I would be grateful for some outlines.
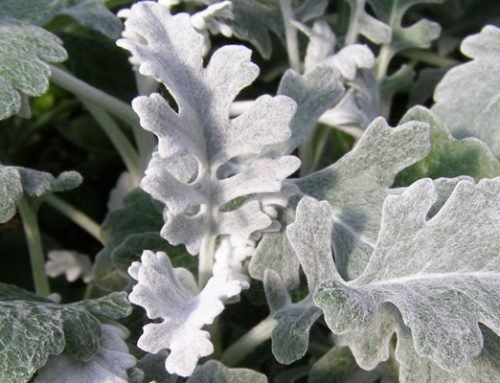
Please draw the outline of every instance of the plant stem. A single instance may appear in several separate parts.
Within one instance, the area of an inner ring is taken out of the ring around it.
[[[459,65],[460,61],[445,57],[440,56],[432,52],[416,49],[409,49],[402,52],[401,51],[401,55],[411,59],[437,67],[442,67],[444,68]]]
[[[113,144],[120,155],[128,170],[131,174],[134,180],[135,184],[139,184],[141,177],[142,179],[141,162],[138,153],[121,130],[119,126],[107,112],[93,103],[82,99],[84,105],[92,115],[110,139]]]
[[[290,21],[295,19],[291,0],[280,0],[279,2],[284,23],[285,29],[285,34],[287,51],[290,65],[292,69],[300,73],[301,71],[301,66],[299,49],[298,40],[297,30]]]
[[[201,245],[200,252],[198,256],[198,285],[201,290],[206,284],[212,275],[213,271],[214,256],[215,250],[215,236],[211,232],[211,228],[207,234],[204,235]]]
[[[230,367],[236,365],[252,352],[253,352],[258,345],[269,339],[276,324],[276,322],[273,318],[269,316],[256,325],[234,343],[225,350],[221,356],[220,361],[225,365]]]
[[[65,201],[53,195],[49,195],[44,199],[47,203],[75,223],[92,236],[101,243],[103,243],[102,239],[100,235],[100,225],[93,220],[83,212],[77,209]]]
[[[50,289],[48,279],[45,273],[44,267],[45,260],[37,218],[35,209],[25,197],[22,197],[17,204],[20,215],[22,219],[24,231],[26,236],[30,257],[30,261],[34,284],[36,293],[41,296],[48,296],[50,293]]]
[[[356,43],[358,36],[359,32],[359,28],[360,18],[365,7],[365,1],[363,0],[349,3],[353,6],[350,8],[349,23],[348,28],[345,40],[345,45],[351,45]]]
[[[100,90],[77,78],[71,74],[50,64],[51,72],[51,81],[62,88],[63,88],[74,94],[81,99],[91,101],[103,108],[116,117],[133,127],[133,126],[138,124],[138,118],[130,105]]]

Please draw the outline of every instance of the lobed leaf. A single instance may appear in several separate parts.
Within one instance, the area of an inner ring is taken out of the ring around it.
[[[0,120],[7,118],[21,111],[22,96],[40,96],[46,92],[49,84],[50,68],[48,64],[62,62],[68,57],[60,39],[51,33],[39,27],[13,19],[0,12],[0,39],[2,43],[0,47]]]
[[[212,323],[216,316],[220,314],[224,308],[223,302],[239,294],[243,286],[240,281],[232,281],[227,273],[219,273],[211,277],[203,289],[199,292],[193,276],[185,269],[174,269],[167,255],[162,252],[155,253],[145,250],[141,258],[141,262],[134,262],[129,269],[129,273],[137,282],[129,296],[130,301],[135,304],[143,306],[149,319],[163,319],[158,323],[150,323],[144,326],[143,333],[138,341],[138,347],[150,353],[156,353],[166,349],[171,350],[165,362],[165,369],[170,373],[186,377],[192,374],[199,359],[212,353],[213,349],[209,334],[203,327]]]
[[[249,111],[234,119],[229,119],[229,107],[240,90],[255,79],[258,69],[250,60],[250,50],[241,46],[225,46],[215,51],[206,67],[203,66],[203,36],[194,30],[187,14],[171,15],[166,7],[153,2],[141,2],[131,7],[125,26],[124,38],[118,41],[119,45],[131,51],[141,74],[152,77],[166,86],[175,101],[178,112],[159,94],[135,98],[133,106],[140,118],[142,127],[156,134],[159,139],[158,148],[148,166],[141,187],[166,205],[164,217],[167,222],[160,233],[173,245],[183,243],[191,254],[197,254],[204,239],[221,235],[233,235],[246,239],[253,233],[271,225],[271,219],[261,210],[257,201],[250,201],[231,211],[224,211],[223,206],[236,198],[259,193],[280,191],[282,180],[297,169],[299,162],[295,157],[269,152],[269,146],[282,142],[290,137],[289,123],[295,110],[295,103],[285,96],[261,96]]]
[[[468,37],[462,42],[461,49],[462,53],[474,60],[450,69],[438,85],[434,93],[435,103],[431,110],[445,123],[455,138],[476,137],[485,142],[492,150],[496,157],[500,157],[500,140],[498,134],[498,119],[500,115],[499,91],[500,81],[499,69],[500,45],[500,28],[493,26],[485,26],[480,33]],[[462,92],[457,92],[457,88],[467,90]]]
[[[496,239],[500,233],[498,222],[500,178],[480,181],[477,185],[468,180],[461,180],[437,213],[429,217],[429,212],[439,197],[434,181],[427,179],[416,182],[400,195],[389,196],[384,203],[381,228],[374,251],[364,272],[354,280],[346,283],[339,275],[319,285],[314,294],[314,303],[323,309],[328,327],[341,338],[340,344],[349,345],[361,368],[371,369],[388,357],[390,338],[396,332],[411,331],[411,342],[405,343],[404,336],[399,340],[400,355],[417,355],[434,363],[441,369],[452,373],[458,369],[469,369],[479,360],[475,359],[482,351],[484,339],[479,322],[496,333],[500,331],[498,295],[500,260],[496,246]],[[306,242],[304,237],[301,246],[312,246],[314,242]],[[414,362],[400,357],[401,365]]]

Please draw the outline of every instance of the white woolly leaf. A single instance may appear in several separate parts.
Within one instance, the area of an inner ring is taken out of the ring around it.
[[[48,276],[54,278],[64,274],[66,278],[69,282],[73,282],[81,277],[87,284],[91,279],[91,270],[92,266],[90,258],[87,255],[81,254],[75,251],[65,250],[54,250],[48,252],[48,260],[45,265],[45,271]]]
[[[497,157],[500,157],[500,137],[499,133],[500,105],[500,28],[493,26],[485,26],[479,34],[470,36],[464,40],[461,46],[461,52],[474,60],[450,69],[438,85],[434,94],[435,105],[431,108],[446,124],[454,136],[458,138],[469,137],[476,137],[488,144]],[[457,89],[467,89],[467,92],[457,92]]]
[[[384,204],[381,227],[374,251],[366,268],[357,279],[346,282],[337,274],[329,281],[321,283],[314,293],[314,303],[323,309],[328,327],[342,338],[340,344],[349,345],[362,369],[371,369],[388,357],[391,334],[409,328],[412,340],[407,347],[413,347],[419,357],[428,358],[440,368],[450,372],[467,366],[483,349],[483,335],[479,326],[480,322],[496,333],[500,332],[500,305],[498,299],[500,284],[500,260],[497,243],[500,232],[499,218],[500,212],[500,177],[492,180],[482,180],[477,185],[468,180],[460,181],[437,213],[429,217],[431,210],[440,197],[433,181],[429,179],[418,181],[399,195],[388,196]],[[293,246],[314,247],[308,235],[290,237]],[[309,208],[307,204],[299,204],[298,210]],[[403,364],[412,362],[407,360],[399,360]]]
[[[231,280],[229,270],[215,274],[201,291],[198,291],[193,276],[185,269],[174,269],[165,253],[159,252],[144,251],[140,262],[134,262],[129,269],[129,273],[137,282],[129,296],[130,302],[143,306],[149,319],[162,319],[161,323],[151,323],[144,326],[144,331],[138,342],[138,347],[153,354],[165,349],[171,350],[165,362],[166,370],[170,373],[182,376],[190,376],[193,372],[199,359],[212,353],[213,349],[209,334],[203,327],[212,323],[215,318],[223,311],[225,301],[239,294],[242,288],[249,285],[236,280]]]
[[[166,7],[153,2],[142,2],[134,5],[128,14],[124,36],[119,45],[131,51],[134,58],[139,64],[140,73],[154,78],[165,85],[177,104],[178,112],[159,94],[136,98],[132,104],[140,118],[142,127],[156,134],[159,139],[158,149],[148,166],[141,186],[155,198],[165,203],[165,223],[161,234],[172,244],[184,243],[191,254],[199,253],[203,238],[226,234],[247,238],[254,232],[271,225],[271,219],[261,211],[258,202],[252,201],[230,211],[223,211],[221,207],[236,198],[251,194],[280,191],[282,180],[295,171],[300,164],[297,158],[268,152],[270,146],[287,140],[290,136],[289,124],[295,110],[295,103],[286,96],[261,96],[247,112],[234,119],[229,119],[229,107],[238,93],[255,79],[259,70],[250,60],[251,51],[241,46],[226,46],[215,51],[206,67],[203,66],[203,36],[194,30],[187,14],[171,15]],[[237,166],[229,166],[228,161],[239,158]]]
[[[100,349],[91,360],[84,362],[77,361],[68,355],[63,354],[51,357],[43,368],[39,370],[34,383],[65,383],[69,382],[76,383],[101,382],[112,383],[128,383],[128,379],[127,370],[135,366],[136,360],[128,351],[128,348],[124,340],[128,335],[128,331],[116,326],[104,324],[101,327]]]
[[[22,97],[27,96],[40,96],[47,91],[51,72],[48,63],[55,63],[63,61],[68,57],[60,39],[51,33],[37,26],[25,23],[6,16],[0,12],[0,68],[0,121],[21,111]]]
[[[345,279],[352,279],[359,275],[365,267],[373,250],[379,230],[383,200],[392,192],[390,188],[397,174],[406,167],[423,158],[430,149],[428,124],[418,122],[409,122],[391,129],[383,119],[379,118],[372,122],[352,150],[335,163],[320,171],[294,181],[303,194],[319,199],[328,201],[333,208],[333,247],[339,272]]]

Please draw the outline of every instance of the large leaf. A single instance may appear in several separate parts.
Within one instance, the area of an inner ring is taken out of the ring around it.
[[[418,181],[399,195],[388,196],[384,204],[381,228],[374,251],[364,272],[355,280],[346,283],[337,273],[331,280],[319,285],[314,294],[314,302],[323,310],[328,327],[342,339],[341,343],[350,347],[359,365],[366,369],[372,369],[381,361],[387,359],[391,337],[396,332],[410,331],[412,342],[399,342],[400,355],[417,355],[424,360],[428,359],[450,374],[459,369],[471,370],[478,361],[474,358],[482,352],[484,339],[479,323],[483,324],[496,333],[500,332],[500,305],[498,299],[500,284],[500,260],[497,244],[500,228],[498,217],[500,213],[500,178],[482,180],[477,185],[468,180],[460,181],[439,211],[430,213],[439,196],[434,183],[430,178]],[[323,249],[326,243],[311,242],[306,227],[297,236],[289,238],[294,245]],[[301,203],[298,210],[320,205],[316,202]],[[400,356],[401,365],[413,363],[410,359]]]
[[[22,98],[26,96],[39,96],[47,91],[51,72],[48,63],[57,63],[65,60],[67,55],[59,38],[37,26],[32,25],[7,17],[0,11],[0,69],[0,120],[20,112],[22,103]]]
[[[399,171],[423,158],[430,149],[428,124],[420,122],[408,122],[396,128],[390,128],[383,119],[379,118],[372,122],[354,148],[334,164],[309,176],[292,181],[297,185],[303,194],[322,200],[328,201],[333,208],[333,248],[337,267],[341,275],[347,279],[353,279],[361,273],[366,265],[373,250],[379,230],[383,200],[392,192],[390,188]]]
[[[422,107],[415,107],[406,113],[400,122],[417,121],[428,123],[430,127],[432,148],[428,156],[401,172],[395,181],[396,185],[408,185],[417,180],[426,177],[430,177],[434,179],[441,177],[455,177],[463,175],[474,177],[478,181],[483,178],[493,178],[500,175],[500,164],[487,145],[475,138],[466,138],[458,140],[452,136],[443,122],[430,111]]]
[[[5,166],[0,164],[0,223],[6,222],[12,218],[16,212],[16,205],[24,195],[30,197],[39,198],[49,193],[65,191],[79,186],[82,181],[81,175],[74,171],[69,171],[61,173],[57,178],[48,173],[27,168],[11,166]]]
[[[203,66],[203,36],[194,30],[187,14],[171,15],[166,7],[153,2],[142,2],[132,6],[125,24],[124,38],[117,43],[132,52],[141,74],[152,77],[166,86],[176,103],[178,112],[159,94],[135,98],[133,106],[140,118],[142,127],[156,134],[159,139],[158,148],[149,164],[141,186],[155,198],[163,202],[166,207],[164,215],[167,222],[160,233],[172,244],[184,243],[191,254],[207,251],[218,235],[233,235],[245,239],[254,232],[268,227],[272,220],[261,210],[257,201],[250,201],[230,211],[222,211],[225,205],[236,198],[257,193],[280,191],[282,179],[297,169],[299,162],[295,157],[268,152],[267,147],[284,141],[290,137],[289,123],[295,110],[295,102],[285,96],[261,96],[249,111],[234,119],[229,119],[229,107],[240,90],[255,79],[259,69],[250,62],[251,51],[241,46],[226,46],[215,51],[206,67]],[[231,162],[236,156],[240,161]]]
[[[121,29],[121,23],[117,17],[111,12],[107,8],[104,4],[105,0],[38,0],[35,7],[32,0],[2,0],[0,3],[0,14],[36,25],[42,26],[46,24],[58,15],[67,15],[83,25],[105,34],[111,38],[115,39],[119,36]]]
[[[448,127],[453,135],[458,138],[469,137],[476,137],[488,144],[498,158],[500,154],[500,137],[499,133],[500,101],[500,28],[492,26],[485,26],[479,34],[470,36],[464,40],[461,46],[461,51],[473,60],[449,70],[437,87],[434,94],[435,104],[432,109],[444,122]],[[463,89],[457,93],[457,89]]]

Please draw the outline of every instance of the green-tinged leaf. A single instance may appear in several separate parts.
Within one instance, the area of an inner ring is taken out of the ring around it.
[[[156,354],[148,353],[142,358],[137,362],[137,368],[141,369],[144,373],[144,380],[141,380],[140,383],[154,381],[158,383],[174,383],[178,382],[178,376],[169,374],[165,370],[165,360],[168,355],[168,351],[164,351]]]
[[[85,300],[80,302],[75,305],[85,308],[89,312],[99,317],[104,317],[116,320],[126,317],[132,313],[132,307],[125,292],[116,292],[100,298],[89,300]]]
[[[432,149],[428,156],[401,172],[396,179],[395,185],[408,185],[421,178],[428,177],[435,179],[441,177],[455,177],[463,175],[471,176],[477,181],[483,178],[493,178],[500,175],[500,164],[487,145],[475,138],[466,138],[459,140],[453,138],[444,123],[430,111],[422,107],[415,107],[405,114],[400,123],[405,123],[409,121],[420,121],[429,124],[431,131],[431,137]]]
[[[0,3],[0,16],[5,16],[13,18],[29,23],[41,26],[45,25],[58,15],[65,15],[70,17],[85,26],[100,32],[114,39],[118,37],[121,31],[121,23],[117,17],[111,12],[107,8],[104,4],[105,0],[38,0],[35,7],[32,0],[2,0]]]
[[[280,363],[289,364],[301,358],[307,352],[309,341],[309,333],[312,326],[321,315],[321,311],[311,303],[311,295],[318,284],[333,277],[335,271],[335,267],[331,251],[331,230],[332,226],[330,206],[327,202],[322,202],[319,207],[298,208],[295,222],[287,227],[287,235],[304,272],[306,276],[309,295],[298,303],[292,303],[291,299],[283,282],[278,274],[270,269],[265,272],[264,286],[269,307],[274,318],[277,322],[272,334],[272,346],[273,354]],[[310,205],[314,200],[307,197],[302,199],[299,205]],[[315,250],[311,255],[310,248],[306,248],[301,244],[315,243]]]
[[[314,302],[323,310],[326,322],[330,329],[341,338],[340,344],[349,345],[361,368],[370,369],[388,358],[391,337],[395,333],[401,334],[407,327],[411,333],[411,342],[400,341],[400,355],[416,355],[420,358],[427,359],[454,376],[462,371],[474,371],[480,374],[474,381],[481,381],[488,378],[476,369],[478,361],[475,357],[483,350],[484,339],[479,322],[495,333],[500,332],[500,304],[498,300],[500,285],[500,259],[496,242],[500,233],[499,217],[500,213],[500,178],[481,180],[477,185],[469,180],[459,181],[447,200],[438,212],[429,218],[430,210],[439,198],[434,181],[427,179],[417,181],[401,194],[387,197],[383,210],[381,228],[374,251],[366,268],[357,279],[347,282],[338,276],[319,285],[314,294]],[[400,364],[414,363],[400,356]],[[313,241],[302,246],[315,246]],[[402,374],[400,382],[406,382]],[[456,381],[460,381],[460,375],[456,375]]]
[[[383,119],[379,118],[372,122],[354,148],[333,165],[310,175],[293,181],[300,189],[303,194],[322,200],[328,201],[332,207],[334,225],[332,241],[336,265],[341,275],[347,279],[353,279],[363,271],[373,250],[379,230],[383,202],[388,194],[394,193],[390,188],[396,176],[401,170],[423,158],[430,151],[429,129],[426,123],[418,122],[408,122],[396,128],[390,128]]]
[[[70,305],[58,305],[51,303],[15,300],[11,301],[0,301],[0,382],[28,382],[38,368],[44,366],[50,355],[58,355],[65,350],[79,360],[89,360],[99,348],[100,326],[99,321],[82,308]]]
[[[450,69],[438,85],[434,94],[435,105],[432,107],[432,111],[443,120],[445,124],[456,138],[477,137],[486,143],[498,158],[500,154],[500,121],[500,28],[492,26],[485,26],[480,33],[468,37],[462,42],[461,51],[474,60]]]
[[[187,383],[210,383],[214,382],[223,383],[267,383],[267,379],[264,375],[250,369],[238,368],[228,368],[219,362],[212,359],[196,369],[194,373],[187,381]]]
[[[39,96],[46,92],[49,84],[50,68],[47,63],[57,63],[65,60],[67,55],[59,38],[37,26],[32,25],[7,17],[0,11],[0,66],[0,121],[21,111],[22,96]]]
[[[82,178],[80,174],[74,171],[69,171],[61,173],[57,178],[48,173],[22,167],[6,166],[0,164],[0,223],[9,221],[16,214],[16,205],[23,195],[36,198],[43,197],[46,193],[59,192],[75,188],[81,184]]]
[[[14,300],[24,300],[29,301],[40,302],[51,303],[51,301],[47,299],[37,295],[31,292],[10,284],[0,283],[0,301],[4,302]]]
[[[418,105],[427,105],[426,103],[431,99],[435,89],[440,80],[443,78],[448,69],[446,68],[425,68],[420,71],[416,80],[409,92],[408,108]]]
[[[110,245],[122,242],[128,236],[134,234],[148,232],[158,232],[163,223],[162,212],[163,206],[158,202],[154,200],[146,193],[137,187],[124,197],[122,207],[109,213],[102,224],[101,231],[101,235],[106,245]]]
[[[349,348],[343,347],[335,346],[314,363],[309,373],[308,383],[339,383],[356,382],[371,383],[376,381],[380,377],[376,373],[364,371],[357,366],[356,361]]]

